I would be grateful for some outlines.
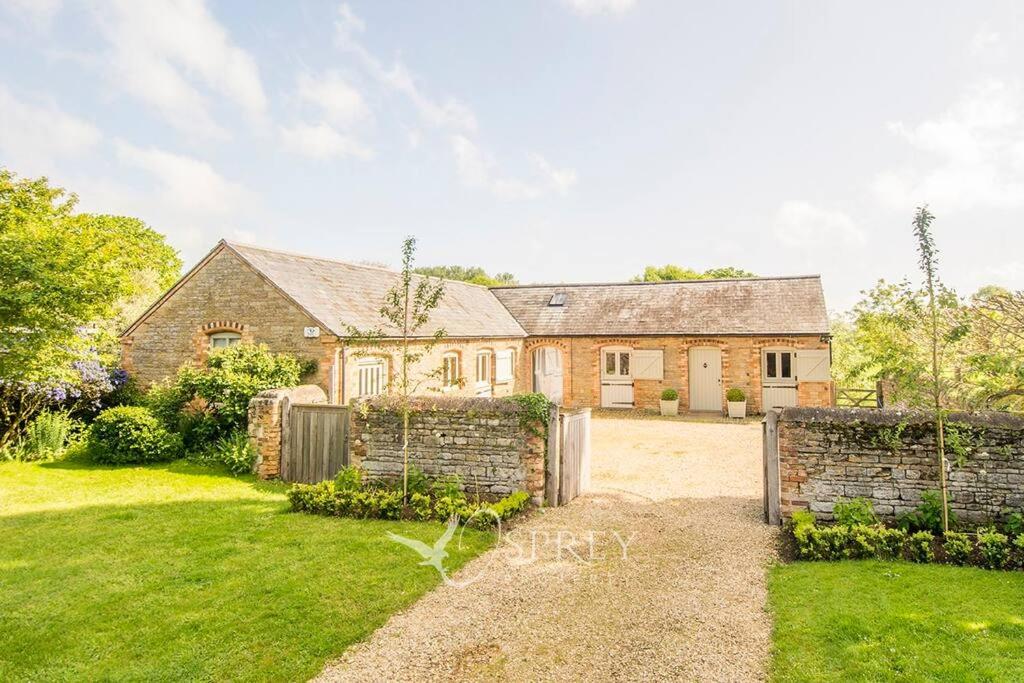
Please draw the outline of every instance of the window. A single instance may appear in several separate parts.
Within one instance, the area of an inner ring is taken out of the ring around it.
[[[448,353],[443,356],[442,367],[442,386],[448,388],[458,386],[460,379],[460,375],[459,358],[458,353]]]
[[[209,335],[211,349],[218,349],[225,348],[239,344],[241,340],[241,336],[239,333],[231,332],[220,332]]]
[[[386,365],[384,359],[377,358],[360,359],[357,363],[358,385],[357,397],[369,397],[383,394],[386,387]]]
[[[478,352],[476,356],[476,380],[477,384],[491,384],[491,364],[493,356],[492,352],[488,350]]]
[[[763,355],[763,380],[765,384],[780,383],[792,383],[795,379],[795,352],[788,350],[764,350]]]
[[[565,304],[567,295],[564,293],[554,293],[550,298],[548,306],[564,306]]]
[[[514,380],[515,356],[515,350],[509,349],[495,353],[495,381],[499,383],[508,382]]]
[[[602,373],[605,378],[615,378],[626,379],[631,376],[630,366],[631,356],[631,351],[627,349],[616,348],[603,350],[603,356]]]

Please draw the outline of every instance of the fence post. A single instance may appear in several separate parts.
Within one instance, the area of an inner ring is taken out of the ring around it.
[[[545,483],[546,495],[546,502],[548,506],[555,507],[559,505],[560,470],[561,458],[561,434],[559,408],[556,404],[551,404],[548,422],[548,437],[546,459],[546,479]]]
[[[778,423],[779,413],[775,410],[768,410],[765,415],[763,422],[764,514],[766,523],[777,526],[781,524],[781,499],[778,434]]]

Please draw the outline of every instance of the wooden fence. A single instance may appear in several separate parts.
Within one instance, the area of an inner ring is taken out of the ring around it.
[[[282,480],[292,482],[314,483],[333,478],[342,467],[349,465],[349,407],[318,403],[314,404],[292,404],[288,406],[282,420],[283,425],[281,467],[280,476]]]
[[[855,388],[842,388],[838,387],[835,389],[834,404],[837,407],[870,408],[883,408],[882,393],[877,387],[873,389]]]
[[[768,410],[763,420],[763,508],[766,523],[777,526],[781,524],[781,488],[779,454],[778,427],[779,412],[775,410]]]
[[[567,411],[562,410],[553,405],[549,422],[549,437],[547,453],[546,490],[546,501],[549,506],[565,505],[580,494],[590,489],[591,480],[590,445],[590,408]]]

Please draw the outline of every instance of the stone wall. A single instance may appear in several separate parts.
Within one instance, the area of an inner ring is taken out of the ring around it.
[[[280,461],[282,448],[283,420],[289,403],[327,403],[327,395],[321,387],[313,385],[301,385],[293,388],[265,390],[250,400],[248,412],[248,431],[250,442],[257,453],[256,472],[262,478],[274,478],[280,474]]]
[[[725,392],[732,387],[738,387],[746,393],[748,413],[762,413],[761,351],[766,348],[828,349],[828,342],[820,340],[820,335],[783,337],[695,337],[679,336],[623,337],[530,337],[524,347],[521,384],[528,388],[532,380],[532,351],[539,347],[550,346],[559,349],[562,355],[564,404],[568,407],[600,407],[600,349],[609,346],[627,346],[635,350],[658,349],[664,351],[664,375],[662,380],[635,380],[634,385],[634,401],[637,408],[658,410],[661,391],[667,387],[679,391],[681,411],[689,410],[689,382],[688,367],[689,349],[693,347],[715,347],[722,351],[722,379],[721,408],[726,409]],[[798,387],[798,404],[819,407],[832,405],[831,382],[799,382]]]
[[[538,505],[543,500],[545,453],[542,423],[525,423],[524,410],[516,403],[501,399],[440,397],[428,398],[414,398],[410,427],[410,461],[430,478],[447,475],[459,475],[466,493],[490,499],[502,496],[517,490],[526,490]],[[378,398],[355,404],[351,414],[350,463],[361,467],[372,477],[400,477],[403,471],[402,418],[395,399]]]
[[[871,499],[879,516],[891,519],[918,506],[923,492],[940,488],[933,418],[927,413],[883,410],[788,408],[782,411],[778,424],[781,508],[784,518],[797,509],[808,508],[821,519],[830,520],[836,500],[863,497]],[[948,477],[951,509],[964,521],[983,522],[1002,516],[1007,509],[1024,509],[1024,418],[1003,413],[961,414],[950,414],[947,432],[947,457],[950,462]]]

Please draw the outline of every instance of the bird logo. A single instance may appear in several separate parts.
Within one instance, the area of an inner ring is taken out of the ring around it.
[[[417,564],[423,566],[433,566],[447,583],[450,580],[442,563],[449,555],[445,548],[452,538],[458,526],[459,520],[457,516],[453,516],[449,520],[443,535],[437,539],[432,547],[420,541],[402,536],[389,531],[386,536],[393,541],[402,544],[418,553],[424,559]]]

